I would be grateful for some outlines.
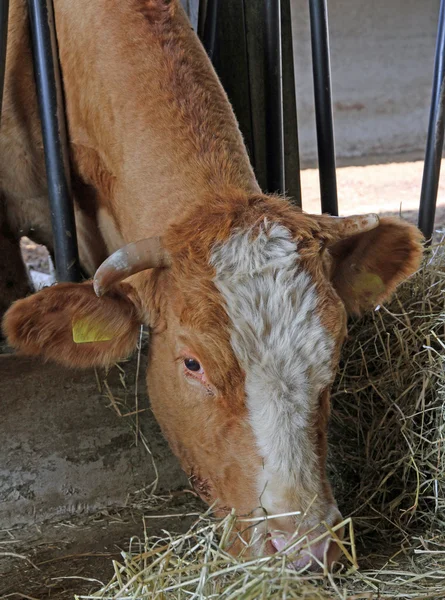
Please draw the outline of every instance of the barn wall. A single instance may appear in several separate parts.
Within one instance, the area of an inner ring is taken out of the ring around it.
[[[337,0],[328,2],[329,10],[335,126],[337,153],[341,157],[381,154],[385,155],[412,152],[422,156],[425,140],[431,91],[433,63],[439,4],[439,0]],[[315,155],[315,144],[308,6],[307,0],[293,0],[293,23],[301,151],[304,159],[313,159]]]
[[[193,26],[196,30],[198,19],[199,0],[181,0],[183,6],[188,14]]]
[[[410,152],[422,157],[425,139],[431,90],[433,61],[439,4],[439,0],[332,0],[328,2],[330,26],[336,144],[338,156],[346,158],[355,156],[390,155]],[[308,0],[292,0],[292,5],[297,94],[299,114],[300,146],[303,163],[312,163],[316,155],[308,4]],[[197,16],[198,0],[183,0],[194,20]],[[245,0],[250,3],[262,0]]]

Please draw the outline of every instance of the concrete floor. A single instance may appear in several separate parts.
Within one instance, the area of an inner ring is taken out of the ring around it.
[[[112,574],[111,558],[118,558],[121,548],[127,548],[130,538],[144,535],[143,514],[152,511],[153,499],[148,500],[153,490],[158,494],[166,493],[171,497],[168,505],[159,509],[163,514],[203,509],[189,489],[187,480],[164,440],[149,408],[145,390],[145,361],[143,357],[139,377],[140,439],[136,447],[134,417],[124,416],[134,410],[137,356],[108,372],[76,371],[9,354],[0,354],[0,439],[2,443],[0,447],[0,598],[63,599],[98,587],[97,578],[108,581]],[[190,523],[186,519],[162,519],[162,525],[179,532]],[[159,530],[159,519],[145,525],[151,533]],[[159,474],[156,490],[153,485],[157,478],[154,463]]]
[[[134,397],[135,360],[125,363],[121,370],[113,368],[103,385],[104,374],[100,372],[98,380],[93,370],[81,371],[67,370],[51,364],[10,355],[1,355],[0,360],[1,402],[0,437],[2,444],[0,455],[0,528],[9,528],[24,524],[38,523],[51,518],[91,512],[110,506],[121,506],[125,504],[128,494],[151,484],[156,478],[152,459],[141,440],[136,447],[132,417],[119,416],[113,407],[117,407],[123,415],[132,412]],[[168,448],[150,411],[145,392],[144,369],[141,369],[139,387],[141,396],[140,410],[141,433],[147,441],[160,474],[159,490],[173,490],[188,483]],[[121,374],[126,386],[122,386]]]
[[[363,164],[365,160],[357,160],[354,166],[340,166],[337,170],[337,183],[340,214],[345,215],[373,212],[381,213],[392,212],[396,213],[410,211],[418,211],[419,205],[423,167],[423,161],[416,160],[409,160],[401,155],[397,161],[378,164]],[[303,208],[307,213],[321,213],[320,203],[319,178],[318,169],[306,169],[301,171],[301,181],[303,201]],[[445,158],[441,167],[442,176],[439,183],[437,202],[437,208],[445,207]],[[440,217],[441,211],[439,210],[437,222],[440,226]]]
[[[0,531],[0,588],[1,600],[11,599],[56,600],[72,599],[74,594],[87,594],[107,583],[114,574],[112,560],[120,561],[121,551],[127,551],[132,539],[133,549],[137,548],[138,540],[151,535],[159,534],[160,526],[174,534],[186,531],[195,519],[194,515],[203,511],[203,506],[192,494],[179,492],[165,499],[158,498],[157,509],[153,508],[153,500],[149,501],[143,494],[133,494],[129,499],[129,506],[102,510],[89,515],[76,515],[64,520],[57,519],[29,526]]]

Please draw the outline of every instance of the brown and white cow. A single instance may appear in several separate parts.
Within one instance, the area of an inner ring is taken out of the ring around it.
[[[388,298],[398,284],[417,269],[421,255],[420,233],[402,221],[374,216],[339,218],[301,214],[283,198],[262,194],[255,179],[232,110],[208,60],[176,0],[55,0],[55,13],[66,102],[82,263],[92,275],[104,257],[111,254],[90,282],[54,286],[13,304],[3,322],[10,343],[26,354],[38,355],[75,367],[106,365],[130,353],[136,346],[140,322],[151,329],[147,384],[153,410],[172,448],[201,497],[223,514],[234,507],[239,515],[268,515],[267,521],[242,533],[247,541],[255,531],[252,553],[272,553],[287,546],[296,532],[317,538],[321,520],[333,527],[341,518],[325,473],[330,388],[346,331],[347,313],[361,313]],[[12,2],[4,119],[0,138],[1,246],[9,251],[0,260],[18,263],[18,244],[12,242],[28,232],[52,247],[43,176],[43,159],[33,90],[24,0]],[[294,558],[296,566],[331,564],[340,554],[337,546],[324,540]],[[8,302],[27,288],[10,269]]]

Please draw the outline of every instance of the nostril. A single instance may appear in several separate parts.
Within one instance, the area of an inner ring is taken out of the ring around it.
[[[280,536],[272,536],[270,540],[271,544],[273,547],[275,552],[280,552],[284,550],[289,544],[290,540],[285,538],[284,536],[278,537]]]
[[[324,564],[329,568],[338,560],[341,554],[341,549],[334,539],[330,537],[324,539],[317,542],[315,540],[318,536],[313,532],[306,536],[301,536],[288,534],[278,531],[273,531],[269,533],[268,546],[268,553],[272,554],[283,551],[288,554],[291,562],[294,567],[299,569],[308,567],[312,570],[320,570]],[[335,534],[339,540],[343,540],[343,528],[337,530]]]

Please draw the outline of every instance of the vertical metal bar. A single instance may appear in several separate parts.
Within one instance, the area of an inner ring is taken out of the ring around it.
[[[247,103],[244,98],[244,103],[248,105],[245,110],[244,123],[240,122],[240,126],[248,151],[250,160],[255,172],[256,169],[256,156],[254,138],[253,109],[252,96],[251,76],[250,69],[249,52],[248,33],[246,13],[246,0],[242,0],[241,5],[241,24],[242,40],[240,45],[242,49],[242,55],[241,59],[245,68],[245,79]],[[242,87],[238,84],[238,88]]]
[[[282,54],[283,84],[284,156],[285,166],[285,180],[286,192],[292,203],[300,207],[302,206],[301,191],[300,165],[296,95],[294,63],[294,57],[292,37],[291,0],[281,0]]]
[[[78,281],[80,276],[75,222],[70,183],[68,150],[67,146],[62,93],[57,51],[52,0],[28,0],[35,74],[42,130],[49,197],[51,212],[57,279],[61,281]]]
[[[204,36],[204,32],[206,16],[207,6],[207,0],[199,0],[198,17],[197,33],[202,42]]]
[[[281,0],[264,0],[265,38],[265,77],[264,81],[266,106],[266,135],[267,149],[268,191],[272,192],[285,193],[285,176],[283,116],[283,80],[281,34]]]
[[[213,64],[230,101],[237,118],[249,155],[254,170],[256,170],[256,160],[253,136],[252,102],[248,47],[247,25],[245,10],[245,0],[225,0],[219,4],[216,38],[216,47],[213,59]]]
[[[311,35],[313,70],[318,151],[319,173],[322,211],[334,215],[338,215],[335,151],[332,108],[331,83],[327,5],[326,0],[309,0],[311,29]]]
[[[430,242],[433,233],[442,154],[444,141],[445,109],[445,0],[441,0],[436,44],[434,72],[431,105],[430,112],[421,193],[418,224],[426,240]]]
[[[0,0],[0,120],[1,122],[2,107],[6,61],[7,44],[8,24],[9,4],[9,0]]]
[[[201,36],[202,42],[210,58],[213,62],[216,49],[218,13],[219,5],[219,0],[206,0],[206,6],[204,22],[202,26],[203,28]],[[202,23],[202,16],[201,21]]]

